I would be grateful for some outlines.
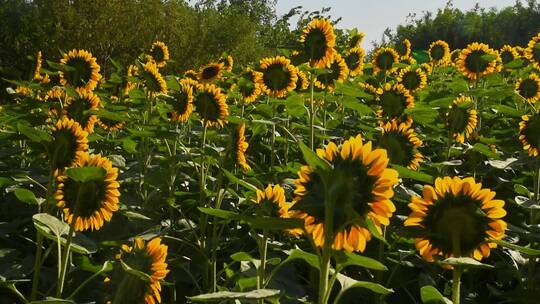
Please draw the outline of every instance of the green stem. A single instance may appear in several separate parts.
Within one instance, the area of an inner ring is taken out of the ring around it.
[[[36,299],[37,293],[39,285],[39,281],[41,265],[41,261],[43,249],[42,249],[44,237],[38,232],[36,232],[37,236],[36,253],[34,265],[34,270],[32,282],[31,301],[37,300]]]
[[[453,272],[452,290],[452,294],[453,304],[460,304],[460,295],[461,277],[464,270],[462,265],[454,265]],[[461,232],[459,228],[452,233],[452,245],[453,253],[454,257],[461,257],[461,249],[460,236]]]
[[[461,280],[461,276],[463,272],[462,266],[455,265],[453,271],[453,279],[452,292],[453,304],[459,304],[460,302],[460,294]]]
[[[328,280],[329,278],[330,265],[332,246],[334,234],[333,225],[333,219],[335,203],[334,204],[334,199],[330,197],[329,189],[325,183],[325,209],[324,232],[324,241],[322,251],[322,259],[319,255],[320,263],[319,292],[319,304],[326,304],[327,293],[330,293]]]
[[[319,304],[325,304],[326,295],[328,291],[328,280],[330,265],[330,247],[325,244],[325,248],[323,248],[323,254],[320,267],[319,288]]]
[[[531,290],[535,290],[534,278],[536,270],[536,258],[532,256],[529,257],[527,280],[527,289]],[[537,206],[540,202],[540,165],[538,157],[535,160],[535,164],[534,197]],[[536,225],[537,222],[536,219],[537,216],[536,209],[532,208],[531,207],[529,217],[530,215],[530,225]],[[530,243],[530,248],[535,249],[535,242],[531,240]]]
[[[99,271],[95,273],[87,279],[81,284],[71,293],[67,299],[73,299],[77,293],[81,290],[90,282],[95,278],[102,274],[102,271]]]
[[[309,121],[310,131],[310,146],[311,150],[314,150],[314,123],[315,119],[314,117],[315,113],[314,108],[314,78],[313,73],[311,73],[310,80],[310,111],[309,115],[310,123]]]
[[[266,231],[263,231],[263,236],[259,244],[259,251],[261,259],[261,263],[258,270],[258,275],[257,288],[259,289],[265,286],[265,268],[267,253],[268,240]]]
[[[62,262],[61,273],[57,287],[56,297],[61,297],[62,294],[65,281],[65,277],[67,272],[69,256],[70,252],[70,248],[72,241],[74,233],[74,229],[76,221],[76,217],[74,216],[71,224],[66,243],[62,256]]]

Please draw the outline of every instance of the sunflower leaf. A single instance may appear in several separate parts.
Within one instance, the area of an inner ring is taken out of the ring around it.
[[[245,217],[244,220],[254,229],[280,230],[300,228],[304,226],[304,222],[302,219],[286,218],[273,218],[269,217],[265,218],[261,217],[257,217],[249,218]]]
[[[422,287],[420,291],[422,303],[427,304],[451,304],[452,302],[448,299],[443,296],[435,287],[430,285],[427,285]]]
[[[219,209],[210,208],[198,207],[199,211],[205,214],[224,219],[233,220],[238,220],[242,217],[237,213],[233,212]]]
[[[473,147],[472,149],[475,151],[480,153],[490,158],[495,159],[499,159],[499,155],[491,150],[489,147],[481,143],[476,143]]]
[[[332,254],[336,261],[338,269],[342,269],[349,266],[358,266],[370,269],[384,271],[389,270],[386,266],[380,262],[374,259],[356,254],[348,252],[342,251],[333,251]]]
[[[489,269],[494,268],[494,266],[487,264],[482,263],[477,261],[477,260],[467,257],[463,257],[455,258],[457,257],[452,257],[444,260],[440,262],[442,264],[456,266],[464,266],[468,268],[482,268]]]
[[[14,192],[14,193],[18,200],[27,204],[38,204],[38,200],[37,199],[33,192],[27,189],[19,188],[17,188]]]
[[[53,139],[52,138],[47,132],[19,123],[18,122],[17,127],[18,131],[29,139],[34,142],[43,143],[49,142]]]
[[[392,164],[391,167],[397,171],[398,171],[400,179],[401,178],[403,178],[410,179],[426,183],[432,184],[434,180],[434,178],[430,175],[417,171],[411,170],[407,168],[397,165]]]
[[[191,300],[191,301],[196,302],[215,302],[229,300],[258,300],[276,298],[277,300],[281,291],[272,289],[258,289],[246,292],[238,292],[222,291],[213,293],[203,294],[187,298]]]
[[[256,192],[257,188],[257,187],[249,183],[242,179],[237,178],[234,174],[227,170],[223,168],[222,169],[222,170],[227,178],[228,178],[230,182],[240,185],[244,187],[248,190]]]
[[[130,274],[134,275],[139,278],[145,282],[150,282],[152,279],[149,275],[143,272],[132,268],[121,259],[120,258],[120,263],[124,271],[125,271]]]
[[[99,167],[73,167],[75,168],[70,168],[65,171],[68,177],[75,181],[83,183],[86,182],[103,180],[106,175],[106,169]]]
[[[371,290],[371,291],[381,295],[387,295],[394,292],[392,289],[389,289],[379,284],[367,281],[358,281],[351,278],[345,275],[341,274],[337,274],[337,279],[341,285],[341,289],[339,293],[335,298],[333,303],[337,304],[341,303],[342,298],[349,290],[357,288],[362,288]]]
[[[321,158],[313,151],[303,143],[299,141],[299,145],[303,155],[305,161],[312,167],[321,169],[325,171],[330,170],[330,165],[326,161]]]
[[[494,240],[492,242],[504,247],[518,251],[529,256],[540,256],[540,250],[535,249],[521,246],[507,242],[503,240]]]

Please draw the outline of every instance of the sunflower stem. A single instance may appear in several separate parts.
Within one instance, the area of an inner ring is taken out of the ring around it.
[[[44,239],[43,235],[36,231],[37,238],[36,241],[36,252],[34,265],[34,269],[32,281],[32,287],[30,300],[33,302],[36,298],[39,285],[40,273],[42,263],[43,243]],[[46,194],[45,207],[47,207],[50,199],[51,201],[53,197],[52,193],[52,189],[54,182],[54,165],[56,156],[54,155],[50,157],[49,168],[49,178],[46,190]],[[46,212],[48,208],[44,208],[43,212]]]
[[[462,266],[455,265],[453,271],[453,279],[452,292],[453,290],[452,296],[453,300],[453,304],[460,304],[460,296],[461,278],[463,271],[463,270]]]
[[[259,250],[261,261],[260,260],[260,265],[258,269],[258,273],[257,288],[260,289],[264,287],[265,285],[265,277],[266,267],[265,267],[267,255],[268,239],[266,230],[263,230],[263,236],[259,243]],[[259,300],[258,303],[263,304],[265,300]]]
[[[204,165],[205,167],[205,148],[207,132],[207,126],[205,121],[203,121],[203,131],[201,140],[199,165],[200,169],[200,178],[199,183],[200,201],[199,203],[201,207],[205,207],[206,203],[205,198],[206,179]],[[200,245],[203,250],[207,248],[206,231],[206,226],[208,218],[206,214],[201,212],[199,218],[200,240]],[[202,274],[203,274],[203,288],[206,290],[209,284],[209,262],[212,262],[208,260],[204,262]]]
[[[314,108],[314,77],[312,72],[310,75],[310,104],[309,115],[310,123],[309,121],[310,131],[310,146],[311,150],[314,150],[314,123],[315,119],[314,117],[315,113]]]
[[[534,290],[535,286],[534,282],[534,278],[536,270],[536,258],[531,256],[529,258],[527,278],[527,289]],[[534,191],[535,189],[534,195],[535,203],[538,205],[540,201],[540,165],[538,157],[536,157],[535,162],[535,168]],[[532,208],[530,210],[530,225],[536,225],[536,209]],[[530,247],[534,249],[535,247],[535,241],[530,241]]]
[[[67,272],[69,255],[70,253],[70,248],[74,234],[74,230],[77,217],[74,214],[70,227],[65,247],[62,254],[62,263],[61,272],[58,284],[57,286],[56,297],[61,297],[62,294],[65,281],[65,277]],[[80,193],[82,191],[79,191],[79,195]]]
[[[460,304],[460,295],[461,277],[464,270],[461,265],[455,265],[453,269],[452,294],[453,304]],[[460,229],[456,229],[452,234],[452,243],[453,255],[456,257],[461,257],[461,247],[460,236],[461,232]]]
[[[329,277],[330,265],[332,246],[334,235],[334,231],[333,227],[335,201],[331,198],[330,194],[330,190],[326,184],[325,186],[325,205],[324,234],[324,239],[322,253],[322,257],[319,257],[320,263],[319,292],[319,304],[326,304],[327,293],[331,291],[328,287],[329,285]]]

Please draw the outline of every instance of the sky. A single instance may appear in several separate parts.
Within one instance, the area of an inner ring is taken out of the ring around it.
[[[302,6],[304,10],[314,11],[319,10],[323,7],[332,7],[330,13],[333,18],[342,17],[342,20],[338,24],[337,28],[356,28],[366,33],[362,46],[369,50],[371,47],[371,40],[380,41],[383,33],[386,28],[395,29],[397,25],[405,23],[408,15],[415,12],[417,16],[422,16],[424,11],[436,12],[438,8],[443,8],[448,0],[335,0],[331,1],[317,0],[301,0],[297,1],[287,0],[277,0],[277,11],[278,15],[282,15],[288,12],[292,8],[296,6]],[[515,4],[516,0],[479,0],[475,1],[467,0],[453,0],[453,6],[462,10],[468,10],[474,7],[477,2],[481,7],[490,8],[490,7],[501,8]]]

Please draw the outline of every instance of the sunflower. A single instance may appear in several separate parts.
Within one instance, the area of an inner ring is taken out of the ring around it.
[[[514,48],[517,53],[519,57],[521,57],[525,56],[525,48],[524,48],[520,46],[515,46]]]
[[[500,50],[500,52],[499,52],[502,63],[502,64],[506,64],[520,57],[519,56],[519,55],[515,48],[509,45],[504,45]]]
[[[124,303],[140,303],[143,297],[146,304],[150,304],[161,303],[161,287],[160,280],[164,279],[170,271],[166,262],[168,250],[168,246],[161,243],[161,237],[156,237],[146,243],[142,237],[136,237],[133,242],[133,246],[121,245],[121,252],[116,257],[134,269],[149,275],[149,281],[145,282],[139,279],[134,280],[134,277],[130,274],[125,277],[119,285],[131,283],[127,292],[123,292],[121,302]]]
[[[158,68],[160,68],[164,67],[169,59],[169,50],[167,46],[164,42],[159,41],[155,41],[152,45],[150,51],[150,55]]]
[[[397,44],[395,48],[398,54],[401,58],[405,58],[410,57],[411,51],[411,43],[408,39],[404,39],[402,42],[402,43]]]
[[[428,185],[424,186],[423,197],[413,197],[409,206],[412,211],[405,222],[405,226],[416,227],[420,236],[416,240],[416,248],[425,260],[434,261],[434,255],[440,255],[446,257],[455,257],[468,256],[480,260],[484,257],[489,257],[491,248],[496,248],[496,244],[491,241],[503,239],[507,224],[501,218],[505,216],[504,201],[495,199],[496,193],[487,188],[482,188],[482,183],[476,183],[472,177],[462,179],[458,177],[445,177],[435,179],[435,187]]]
[[[406,109],[415,107],[414,98],[406,88],[401,84],[394,84],[386,83],[382,89],[377,92],[377,100],[381,109],[377,112],[377,116],[385,121],[389,121],[395,119],[402,121],[408,121],[410,120],[405,113]]]
[[[537,35],[530,40],[524,53],[525,57],[532,62],[533,66],[537,69],[540,69],[540,33],[537,34]]]
[[[198,72],[195,71],[191,69],[186,71],[185,71],[183,75],[184,78],[189,78],[198,81]]]
[[[44,101],[48,101],[53,102],[58,101],[62,101],[66,98],[65,90],[61,87],[56,86],[47,91],[44,97]]]
[[[362,48],[357,47],[349,50],[344,58],[346,63],[349,70],[349,75],[352,77],[362,74],[364,66],[364,62],[365,52]]]
[[[335,36],[332,24],[328,19],[313,19],[304,30],[300,38],[301,49],[301,53],[305,54],[310,62],[310,66],[318,68],[323,68],[327,67],[331,64],[335,50],[334,51],[335,43]]]
[[[84,113],[87,111],[98,109],[101,105],[101,102],[98,96],[91,91],[82,89],[77,89],[77,97],[73,98],[70,97],[66,99],[65,105],[61,113],[69,118],[71,118],[78,122],[86,132],[93,133],[94,129],[94,124],[98,121],[98,117],[94,114]]]
[[[297,187],[294,193],[293,205],[289,208],[292,217],[304,219],[305,229],[311,236],[317,246],[324,246],[324,234],[326,218],[325,198],[331,196],[337,205],[332,210],[334,214],[332,219],[334,235],[332,246],[333,250],[364,251],[366,244],[371,238],[371,234],[367,227],[367,222],[371,220],[376,229],[381,232],[381,226],[389,226],[389,220],[395,210],[395,206],[390,199],[394,196],[393,187],[398,181],[398,174],[396,170],[386,168],[389,160],[384,149],[372,149],[372,142],[362,144],[362,136],[358,135],[345,141],[340,149],[335,143],[330,142],[325,149],[317,149],[318,156],[330,163],[330,169],[325,170],[308,166],[303,166],[298,173],[298,178],[294,181]],[[325,182],[332,183],[325,187]],[[326,194],[326,189],[332,192]]]
[[[401,69],[397,77],[397,82],[402,85],[408,90],[412,93],[422,89],[427,85],[427,75],[423,72],[421,68],[416,68],[414,69],[409,66],[403,69]]]
[[[391,163],[406,167],[413,170],[418,170],[419,167],[424,158],[422,154],[417,149],[423,145],[422,141],[418,138],[410,124],[406,123],[400,123],[395,120],[393,120],[382,125],[382,133],[379,139],[379,145],[387,151],[389,159]]]
[[[471,98],[467,96],[461,96],[453,101],[449,108],[448,112],[446,113],[447,125],[449,132],[451,133],[458,143],[464,143],[465,139],[469,138],[472,134],[477,124],[477,111],[473,107]]]
[[[464,76],[472,80],[476,80],[480,77],[488,75],[494,72],[498,69],[498,63],[500,60],[498,53],[492,49],[486,44],[474,42],[474,43],[468,45],[461,53],[459,58],[456,63],[457,68],[462,72]]]
[[[138,67],[135,65],[131,65],[131,63],[128,67],[126,74],[126,77],[124,91],[124,96],[129,96],[129,94],[132,90],[136,88],[137,84],[132,82],[127,78],[132,77],[138,75]]]
[[[42,59],[42,55],[41,51],[38,51],[36,58],[36,65],[34,71],[34,80],[41,82],[42,84],[46,84],[50,82],[49,74],[41,75]]]
[[[365,38],[365,33],[363,32],[359,32],[361,33],[356,33],[352,35],[351,36],[349,40],[349,46],[351,49],[354,48],[359,48],[361,43],[362,43],[364,36]]]
[[[403,63],[408,65],[412,65],[416,64],[416,60],[412,57],[401,57],[400,59],[400,63]]]
[[[524,99],[531,104],[533,104],[540,99],[540,78],[535,73],[531,73],[528,77],[524,79],[520,79],[517,81],[515,89],[519,96],[520,96]]]
[[[145,86],[149,92],[153,93],[162,94],[167,94],[167,85],[165,80],[159,71],[158,67],[154,61],[147,61],[144,65],[142,74],[144,81]]]
[[[261,93],[261,89],[260,87],[262,80],[262,74],[248,67],[238,80],[238,90],[242,96],[245,103],[249,103],[254,102]]]
[[[219,63],[221,63],[222,64],[225,71],[232,72],[234,61],[232,57],[232,56],[229,55],[223,58],[220,58]]]
[[[263,58],[260,62],[260,70],[262,74],[261,91],[268,95],[271,95],[278,98],[284,97],[291,91],[295,89],[298,76],[296,72],[297,70],[294,66],[290,64],[290,60],[282,56],[275,56],[277,57]]]
[[[54,170],[59,169],[63,169],[70,166],[80,160],[81,160],[88,149],[88,138],[87,140],[88,133],[82,129],[80,125],[75,121],[64,116],[56,124],[52,129],[51,135],[53,139],[50,145],[52,158],[51,163]]]
[[[220,78],[223,72],[224,68],[223,63],[210,63],[200,68],[198,76],[198,80],[203,83],[206,83],[211,82]]]
[[[15,88],[15,92],[23,96],[30,96],[32,93],[32,89],[28,88],[30,87],[22,86],[18,86]]]
[[[99,155],[91,155],[84,153],[73,165],[73,167],[91,167],[102,168],[104,173],[102,177],[96,178],[92,180],[81,182],[76,181],[64,174],[57,175],[57,188],[54,196],[57,202],[57,207],[62,209],[65,221],[70,224],[74,223],[75,231],[94,230],[99,230],[106,221],[110,221],[113,214],[119,207],[119,183],[116,181],[118,176],[118,169],[112,167],[112,162],[106,158]]]
[[[432,75],[430,74],[433,72],[433,68],[431,64],[427,63],[422,63],[421,65],[420,63],[420,67],[426,74],[426,76]]]
[[[238,126],[235,132],[233,138],[233,149],[236,162],[239,167],[241,167],[244,172],[250,171],[252,169],[247,162],[246,156],[246,152],[249,146],[245,139],[245,124],[243,123]]]
[[[429,46],[428,54],[430,59],[430,61],[434,64],[444,64],[448,62],[450,58],[450,49],[448,43],[442,40],[438,40],[434,42]]]
[[[296,88],[294,89],[298,92],[302,92],[306,91],[309,87],[310,84],[307,75],[302,71],[298,69],[297,68],[297,73],[298,79],[296,83]]]
[[[112,133],[116,132],[120,130],[124,127],[125,123],[124,121],[116,121],[104,118],[99,118],[97,122],[97,123],[102,129],[111,133]]]
[[[532,157],[538,156],[540,147],[540,135],[538,132],[540,129],[540,113],[538,112],[532,115],[526,115],[522,116],[522,120],[519,124],[520,131],[519,132],[519,139],[523,145],[523,149],[528,151],[528,154]]]
[[[76,88],[80,88],[93,91],[102,77],[100,73],[100,66],[97,64],[96,59],[91,53],[85,50],[79,50],[73,49],[64,55],[60,62],[60,63],[69,67],[69,71],[59,71],[60,79],[60,83],[63,85],[70,85]]]
[[[334,53],[334,58],[329,67],[330,73],[323,73],[317,76],[314,83],[315,86],[320,89],[327,89],[332,92],[335,87],[336,83],[341,83],[347,76],[349,72],[347,65],[344,59],[338,53]]]
[[[371,63],[372,63],[374,73],[377,73],[381,71],[390,73],[394,71],[393,65],[399,61],[399,56],[397,52],[392,48],[387,47],[383,47],[376,50],[372,57]]]
[[[194,103],[197,111],[206,126],[215,126],[219,128],[223,126],[226,122],[224,119],[228,114],[228,107],[226,103],[226,96],[222,94],[221,89],[212,84],[199,84],[196,88],[194,96]]]
[[[171,92],[170,98],[168,99],[173,108],[171,115],[171,122],[179,122],[186,123],[193,110],[193,85],[186,79],[180,79],[179,84],[180,90]]]
[[[450,55],[450,59],[451,63],[455,64],[459,58],[459,57],[461,53],[461,49],[456,49],[452,51]]]
[[[288,217],[288,206],[286,202],[285,194],[285,190],[279,185],[268,185],[264,190],[256,189],[256,199],[253,201],[260,207],[257,211],[257,213],[265,216],[278,217]]]

